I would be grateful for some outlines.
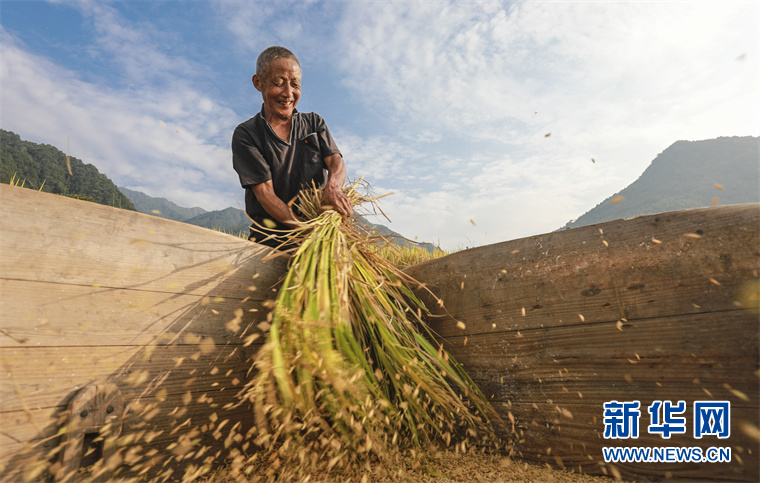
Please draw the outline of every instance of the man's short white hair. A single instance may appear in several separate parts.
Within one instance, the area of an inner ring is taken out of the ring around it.
[[[294,53],[285,47],[277,46],[270,46],[261,52],[257,58],[256,67],[256,75],[263,79],[268,71],[270,64],[274,61],[281,58],[287,58],[295,60],[300,68],[300,63]]]

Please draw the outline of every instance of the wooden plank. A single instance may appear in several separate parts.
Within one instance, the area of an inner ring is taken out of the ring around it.
[[[140,399],[142,405],[138,411],[133,408],[124,416],[122,435],[147,429],[163,436],[157,440],[169,444],[177,441],[168,434],[176,425],[190,418],[194,420],[191,426],[201,426],[208,423],[212,417],[221,422],[226,419],[231,420],[231,426],[239,420],[249,428],[253,417],[250,408],[236,397],[237,391],[234,387],[222,391],[207,387],[189,387],[184,393],[164,395],[159,399],[154,396],[146,396]],[[53,450],[59,442],[55,437],[58,431],[65,423],[61,419],[65,405],[32,412],[23,410],[0,413],[0,420],[3,424],[2,446],[27,442],[41,445],[48,451]],[[6,453],[4,457],[7,461],[9,455]]]
[[[758,277],[760,250],[760,204],[750,204],[667,213],[611,222],[486,246],[457,253],[409,268],[406,273],[427,284],[443,301],[444,309],[420,291],[434,315],[430,322],[432,328],[443,337],[461,334],[455,320],[465,321],[468,334],[491,332],[494,323],[497,329],[522,330],[531,327],[546,327],[580,323],[581,315],[585,321],[598,322],[733,310],[741,289]]]
[[[522,338],[500,339],[491,335],[473,335],[464,346],[462,337],[448,339],[450,353],[463,364],[505,419],[509,420],[510,413],[524,431],[517,449],[524,458],[555,464],[558,460],[567,466],[585,465],[585,472],[598,473],[602,471],[602,446],[676,446],[693,447],[730,446],[738,457],[732,465],[716,465],[714,472],[724,471],[735,479],[752,481],[758,473],[758,441],[741,429],[747,424],[756,426],[760,389],[756,375],[758,349],[757,320],[735,311],[718,321],[707,314],[637,321],[620,331],[610,324],[593,324],[578,332],[575,326],[525,330]],[[727,443],[713,438],[697,440],[692,437],[689,419],[689,434],[664,440],[660,436],[643,433],[646,424],[642,423],[640,437],[634,441],[598,441],[603,428],[603,404],[612,399],[620,401],[641,401],[643,418],[647,418],[646,408],[655,400],[685,401],[689,406],[695,401],[712,400],[731,401],[732,436]],[[646,464],[641,466],[620,465],[619,470],[633,476],[661,476],[669,472],[689,479],[705,473],[705,465]],[[725,345],[733,345],[731,364],[726,364]],[[705,343],[718,338],[722,340],[723,346]],[[652,343],[649,332],[657,333],[657,344]],[[754,338],[744,337],[754,331]]]
[[[95,351],[94,360],[109,359],[111,363],[90,372],[79,360],[69,360],[52,379],[60,383],[53,387],[31,369],[22,371],[12,368],[14,375],[20,378],[19,382],[13,381],[18,397],[5,403],[6,411],[0,412],[0,447],[4,448],[0,463],[12,474],[22,471],[29,457],[38,458],[44,454],[55,453],[61,441],[56,435],[65,422],[62,418],[69,401],[81,387],[100,375],[108,374],[103,380],[117,384],[125,399],[132,405],[123,420],[122,438],[147,432],[154,434],[144,452],[161,444],[163,450],[175,443],[184,434],[209,425],[214,421],[228,420],[230,428],[238,422],[243,425],[238,431],[248,430],[252,424],[252,412],[237,396],[247,380],[247,374],[258,346],[225,346],[206,353],[201,345],[157,346],[150,355],[143,350],[126,363],[118,365],[114,362],[116,348],[108,347]],[[135,437],[128,444],[124,451],[146,445]],[[224,444],[208,440],[204,435],[203,442],[220,450]],[[44,387],[47,392],[25,393],[28,389]],[[177,452],[164,451],[161,457],[167,459]],[[68,349],[73,356],[77,348],[57,348],[59,352]],[[138,463],[138,450],[132,449],[134,461]],[[181,423],[187,426],[183,429],[172,432]],[[27,455],[19,453],[22,449],[33,450]],[[77,374],[68,374],[68,370],[79,370]],[[109,375],[112,366],[116,366]]]
[[[243,310],[240,325],[257,324],[265,320],[269,311],[260,304],[274,295],[269,290],[251,291],[245,299],[191,294],[179,294],[123,288],[107,288],[46,282],[0,279],[0,291],[13,296],[4,297],[2,331],[0,338],[0,347],[39,347],[125,345],[146,345],[152,343],[168,343],[172,338],[167,335],[190,331],[212,337],[218,344],[227,341],[230,335],[224,324],[236,318],[235,312],[239,309]]]
[[[243,239],[168,220],[0,184],[0,360],[0,471],[3,481],[16,481],[21,473],[43,465],[40,479],[55,467],[55,455],[60,452],[58,433],[66,405],[85,386],[100,380],[115,384],[133,409],[139,402],[152,410],[125,416],[120,441],[134,469],[141,451],[160,448],[162,463],[184,470],[175,446],[182,437],[189,438],[197,424],[210,430],[210,418],[235,419],[250,427],[250,412],[242,407],[221,409],[239,401],[235,395],[244,382],[261,339],[246,347],[246,337],[266,329],[267,310],[262,303],[275,297],[277,283],[286,270],[287,259],[263,260],[270,251]],[[230,445],[222,439],[208,444],[221,460],[246,444],[239,440]],[[154,434],[150,442],[137,440],[146,437],[146,427]]]
[[[621,330],[611,323],[524,330],[518,338],[511,332],[468,336],[466,345],[463,336],[448,338],[444,346],[481,384],[483,391],[501,401],[542,403],[556,395],[555,400],[578,402],[604,399],[613,389],[616,396],[627,400],[643,397],[658,399],[678,398],[692,400],[708,396],[705,390],[718,397],[732,396],[725,384],[746,394],[752,404],[757,405],[760,397],[760,379],[754,376],[760,344],[756,320],[740,311],[734,311],[717,318],[709,314],[641,320],[630,323]],[[726,350],[731,354],[730,365],[726,359]],[[711,342],[717,339],[721,339],[721,346]]]
[[[251,277],[258,274],[256,285],[262,290],[273,286],[285,269],[285,261],[279,258],[266,263],[261,260],[268,250],[241,238],[170,220],[7,185],[0,185],[0,196],[3,201],[0,211],[0,226],[2,230],[0,264],[3,279],[53,282],[74,285],[84,285],[108,288],[127,288],[179,294],[195,294],[205,296],[220,296],[242,299],[249,295],[247,288],[254,283]],[[227,282],[220,290],[214,290],[221,281]]]
[[[3,201],[0,213],[2,236],[0,255],[2,325],[0,329],[0,346],[82,344],[80,337],[102,337],[107,331],[124,340],[137,332],[149,338],[165,330],[179,331],[182,327],[203,318],[204,312],[221,310],[215,304],[218,299],[245,301],[246,316],[259,308],[256,303],[272,297],[274,287],[287,266],[282,258],[263,262],[264,249],[245,240],[204,229],[140,214],[2,184],[0,191]],[[56,226],[55,236],[46,236],[50,226]],[[227,306],[224,311],[227,317],[231,307]]]
[[[3,367],[5,373],[2,381],[3,411],[16,411],[25,408],[39,409],[65,406],[72,393],[77,391],[92,381],[103,379],[113,382],[126,394],[138,394],[149,382],[161,377],[162,383],[151,391],[163,389],[169,394],[182,394],[196,387],[235,387],[239,384],[230,383],[235,379],[245,381],[253,356],[261,345],[257,343],[248,347],[237,345],[216,346],[209,354],[203,354],[204,346],[197,345],[158,346],[154,348],[94,347],[84,351],[78,347],[27,349],[8,350],[8,358]],[[186,385],[191,378],[194,382],[190,386]]]
[[[757,430],[760,420],[760,327],[757,310],[747,307],[747,292],[755,291],[760,269],[760,204],[709,208],[641,217],[522,239],[460,252],[406,270],[444,301],[442,307],[423,290],[418,290],[433,312],[429,323],[451,354],[460,361],[506,420],[514,418],[521,435],[515,449],[526,458],[559,466],[580,466],[585,473],[602,474],[613,471],[601,461],[603,446],[730,446],[735,457],[727,464],[678,464],[630,463],[613,465],[622,476],[635,479],[658,479],[664,476],[755,481],[759,479]],[[697,400],[730,401],[732,410],[731,435],[729,440],[695,439],[691,433],[668,441],[645,432],[636,440],[608,440],[601,438],[604,402],[641,400],[642,421],[649,417],[645,409],[655,400],[685,401],[689,408]],[[457,328],[457,320],[465,323],[465,329]]]

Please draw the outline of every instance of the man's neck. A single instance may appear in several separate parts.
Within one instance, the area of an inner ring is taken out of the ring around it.
[[[290,143],[290,134],[292,123],[292,117],[282,118],[274,115],[267,112],[266,107],[264,110],[264,117],[276,135],[286,142]]]

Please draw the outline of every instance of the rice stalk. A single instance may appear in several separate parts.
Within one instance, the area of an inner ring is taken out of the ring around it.
[[[370,250],[390,263],[399,270],[427,261],[445,256],[453,252],[448,252],[436,247],[431,250],[413,242],[415,244],[407,245],[401,245],[394,243],[386,243],[378,247],[370,246]]]
[[[371,471],[373,464],[394,458],[400,450],[454,444],[464,450],[473,443],[498,448],[500,443],[494,428],[503,424],[473,381],[453,358],[432,343],[433,336],[422,319],[428,310],[412,291],[415,282],[378,253],[379,239],[361,231],[353,217],[345,220],[335,211],[321,211],[321,190],[304,190],[295,204],[307,220],[302,228],[291,233],[287,245],[298,245],[269,317],[271,325],[267,339],[258,353],[241,397],[252,403],[256,424],[250,434],[270,465],[265,469],[267,478],[305,478],[339,470],[345,475]],[[343,189],[354,206],[369,203],[376,207],[375,198],[358,192],[359,182]]]

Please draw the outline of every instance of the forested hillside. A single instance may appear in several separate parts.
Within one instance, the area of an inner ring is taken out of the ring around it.
[[[197,216],[183,221],[187,223],[212,229],[235,235],[243,234],[247,237],[251,223],[244,211],[238,208],[230,207],[225,209],[203,213]]]
[[[0,130],[0,183],[8,184],[13,179],[17,180],[14,184],[51,193],[86,199],[102,204],[136,211],[133,204],[106,175],[100,173],[96,167],[71,156],[67,161],[67,155],[53,146],[34,143],[23,140],[16,134],[10,131]],[[69,164],[71,170],[69,175]]]
[[[170,202],[163,198],[153,198],[141,192],[120,188],[133,202],[140,212],[150,214],[216,230],[235,235],[247,236],[249,232],[250,220],[242,209],[231,207],[221,210],[206,212],[199,208],[185,208]],[[418,244],[407,240],[401,235],[383,225],[371,223],[362,216],[357,216],[360,226],[367,234],[371,233],[382,236],[398,245],[407,246],[418,245],[431,252],[438,248],[436,245],[427,243]],[[201,210],[202,213],[191,218],[182,218],[190,210]]]
[[[177,221],[185,221],[203,214],[207,211],[200,207],[188,208],[180,206],[164,198],[157,198],[149,196],[141,192],[127,189],[123,187],[118,187],[133,203],[137,211]]]

